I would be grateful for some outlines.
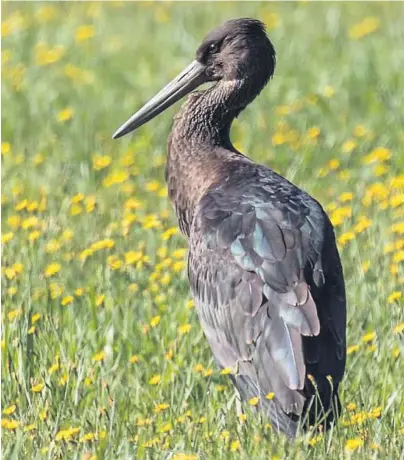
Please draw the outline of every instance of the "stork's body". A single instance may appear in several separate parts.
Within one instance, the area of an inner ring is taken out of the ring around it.
[[[318,202],[267,167],[255,163],[236,150],[229,141],[230,124],[244,107],[256,97],[273,73],[275,61],[274,51],[259,22],[251,20],[231,21],[209,34],[197,53],[197,61],[122,127],[117,136],[130,131],[157,114],[167,99],[171,101],[182,96],[181,89],[185,87],[188,93],[201,78],[218,82],[208,90],[191,94],[177,116],[169,139],[166,175],[170,198],[175,206],[180,228],[189,240],[188,275],[202,327],[219,367],[233,369],[232,379],[243,399],[259,396],[261,409],[268,414],[275,428],[291,436],[296,436],[299,421],[305,413],[311,425],[326,414],[326,424],[332,421],[339,410],[337,391],[345,368],[345,292],[342,270],[331,223]],[[244,50],[246,55],[240,58],[233,57]],[[312,402],[316,389],[319,397]]]

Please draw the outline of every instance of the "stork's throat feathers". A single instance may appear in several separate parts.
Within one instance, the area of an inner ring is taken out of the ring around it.
[[[193,93],[189,96],[176,117],[172,131],[169,138],[166,174],[169,196],[176,209],[182,231],[188,235],[195,209],[200,199],[210,186],[223,180],[227,173],[227,163],[234,161],[246,161],[246,158],[233,147],[229,135],[232,122],[246,106],[254,96],[249,95],[245,86],[245,80],[231,80],[219,82],[207,90]]]

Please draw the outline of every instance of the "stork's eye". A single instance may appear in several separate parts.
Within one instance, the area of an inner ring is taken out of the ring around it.
[[[208,47],[208,52],[211,54],[217,53],[219,50],[219,44],[217,43],[211,43]]]

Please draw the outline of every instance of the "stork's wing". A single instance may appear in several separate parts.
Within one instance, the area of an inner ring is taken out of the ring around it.
[[[274,393],[274,405],[285,413],[301,415],[305,401],[304,392],[306,373],[305,351],[302,337],[318,336],[322,327],[320,318],[328,321],[327,330],[336,337],[344,337],[344,330],[339,330],[341,325],[333,321],[333,314],[320,314],[313,299],[307,277],[320,294],[327,282],[323,270],[322,252],[324,244],[325,226],[329,224],[321,208],[313,199],[309,207],[297,197],[290,196],[286,199],[275,202],[272,196],[265,197],[264,190],[257,184],[256,188],[260,193],[245,194],[235,197],[220,190],[212,190],[201,201],[190,238],[189,273],[191,288],[196,299],[201,323],[219,366],[236,368],[241,390],[245,397]],[[312,371],[321,359],[321,342],[309,343]],[[335,348],[326,356],[335,355],[333,359],[337,361],[338,347],[330,338],[330,346]],[[327,363],[324,368],[332,375],[332,363]]]

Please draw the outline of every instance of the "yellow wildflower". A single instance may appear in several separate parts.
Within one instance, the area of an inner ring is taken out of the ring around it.
[[[258,405],[259,401],[259,397],[253,397],[248,400],[248,401],[251,406],[255,406]]]
[[[79,43],[87,40],[91,38],[95,35],[95,30],[94,26],[90,25],[82,25],[84,26],[80,26],[76,29],[75,38],[76,42]]]
[[[380,20],[376,17],[366,17],[365,19],[351,27],[349,31],[349,37],[355,40],[360,39],[378,30],[380,26]]]
[[[65,306],[72,303],[74,299],[73,300],[73,296],[69,295],[70,296],[66,296],[62,299],[61,303],[64,307]]]
[[[70,439],[75,437],[80,431],[80,428],[76,428],[70,427],[70,428],[63,430],[61,430],[56,434],[55,439],[57,441],[61,441],[61,440],[65,441],[69,441]]]
[[[95,354],[94,353],[92,360],[96,362],[99,362],[104,361],[106,355],[104,351],[101,351]]]
[[[159,403],[161,404],[157,404],[153,412],[160,413],[166,410],[170,407],[170,405],[166,403]]]
[[[60,271],[61,267],[62,266],[58,263],[52,263],[48,265],[45,270],[45,276],[47,277],[51,277],[58,273]]]
[[[58,113],[57,118],[58,121],[60,122],[64,122],[70,120],[73,116],[73,110],[70,108],[66,108]]]
[[[359,345],[352,345],[347,348],[347,353],[348,355],[358,351],[359,349]]]
[[[350,153],[355,149],[357,145],[356,141],[355,141],[351,139],[351,140],[346,141],[342,146],[342,152],[345,153]]]
[[[161,376],[159,375],[156,375],[152,376],[149,380],[149,384],[152,385],[157,385],[159,384],[161,380]]]
[[[43,384],[45,383],[40,383],[33,385],[31,388],[31,389],[33,392],[38,393],[42,391],[45,385]]]
[[[227,368],[223,368],[220,372],[221,375],[225,375],[232,374],[232,368],[230,367],[225,367]]]
[[[160,316],[156,316],[154,317],[153,317],[150,323],[150,326],[154,328],[155,327],[159,324],[161,318]]]
[[[404,323],[401,323],[397,325],[393,328],[393,333],[397,334],[403,332],[404,332]]]
[[[109,156],[103,155],[105,156],[99,155],[94,155],[92,159],[93,167],[93,169],[98,171],[104,169],[110,165],[112,161],[111,157]]]
[[[346,442],[345,447],[345,451],[349,452],[352,451],[359,449],[362,445],[363,447],[364,441],[360,438],[353,438],[355,439],[350,439]]]
[[[396,291],[395,291],[391,294],[390,294],[387,300],[388,300],[388,303],[394,303],[396,301],[401,299],[402,297],[402,292]]]
[[[371,342],[376,339],[376,332],[373,331],[366,334],[362,337],[362,342],[366,343]]]
[[[178,331],[180,335],[182,335],[186,334],[190,332],[192,328],[192,325],[190,324],[184,324],[180,326],[179,325]]]
[[[3,414],[8,415],[10,415],[14,413],[16,409],[17,406],[14,404],[11,405],[7,407],[3,410]]]
[[[239,440],[235,440],[231,442],[230,446],[230,450],[231,452],[235,452],[240,450],[240,442]]]
[[[14,233],[12,232],[7,232],[9,233],[2,234],[1,237],[1,243],[4,244],[5,244],[12,240]]]

